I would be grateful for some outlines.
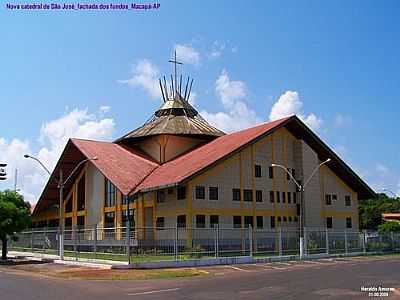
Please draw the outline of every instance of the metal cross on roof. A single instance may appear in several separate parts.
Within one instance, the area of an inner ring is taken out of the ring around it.
[[[174,59],[170,60],[169,61],[169,62],[174,64],[174,73],[175,83],[174,81],[175,85],[175,91],[177,91],[177,64],[182,65],[184,64],[182,62],[178,62],[177,59],[176,55],[176,51],[175,49],[174,55]]]

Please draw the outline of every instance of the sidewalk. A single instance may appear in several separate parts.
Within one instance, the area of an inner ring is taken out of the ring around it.
[[[64,260],[60,260],[58,255],[40,253],[12,251],[9,251],[8,254],[12,257],[22,256],[28,259],[43,260],[47,260],[58,264],[73,265],[98,268],[106,269],[110,269],[114,266],[124,266],[129,264],[127,262],[96,259],[78,258],[64,256]]]

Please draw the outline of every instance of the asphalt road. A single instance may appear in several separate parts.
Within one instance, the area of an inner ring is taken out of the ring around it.
[[[0,300],[50,300],[79,299],[92,300],[115,299],[193,299],[226,299],[230,300],[239,299],[294,299],[298,300],[307,299],[370,299],[376,297],[369,297],[367,292],[360,292],[361,286],[397,288],[386,297],[378,297],[382,299],[400,299],[400,258],[383,258],[379,257],[367,258],[358,258],[334,259],[324,259],[306,262],[294,262],[270,264],[224,266],[201,268],[212,273],[208,276],[179,279],[149,280],[95,281],[55,279],[30,275],[0,268]]]

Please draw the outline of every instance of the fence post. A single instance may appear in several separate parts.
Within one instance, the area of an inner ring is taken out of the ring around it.
[[[72,228],[72,232],[74,244],[74,250],[75,260],[78,260],[77,245],[77,225],[73,225]]]
[[[282,256],[282,227],[279,227],[278,236],[278,246],[279,256]]]
[[[327,227],[326,229],[326,236],[325,234],[326,242],[326,254],[329,255],[329,232]]]
[[[93,237],[94,242],[93,247],[94,257],[96,260],[97,256],[97,224],[95,224],[93,228],[94,232]]]
[[[30,239],[31,246],[30,244],[31,248],[31,252],[35,251],[34,250],[34,232],[35,231],[31,230],[31,241]]]
[[[126,243],[126,252],[128,264],[132,263],[131,262],[131,258],[130,235],[130,221],[129,214],[126,223],[125,237]]]
[[[214,226],[214,246],[215,258],[218,258],[218,237],[219,239],[218,234],[218,226],[216,223]]]
[[[174,251],[175,261],[179,260],[178,259],[178,228],[176,223],[175,230],[174,246]]]
[[[249,242],[249,256],[252,257],[253,257],[253,239],[252,228],[251,223],[248,228]]]
[[[362,233],[362,242],[363,252],[365,255],[366,251],[366,236],[365,229]]]
[[[308,246],[307,231],[305,226],[303,230],[304,240],[304,246],[303,244],[304,250],[304,255],[307,256],[308,252]]]
[[[344,232],[345,236],[344,235],[345,239],[345,253],[348,254],[348,245],[347,234],[347,230],[346,228]]]
[[[390,250],[394,251],[395,247],[394,238],[394,234],[392,230],[391,233],[391,247],[392,249]]]

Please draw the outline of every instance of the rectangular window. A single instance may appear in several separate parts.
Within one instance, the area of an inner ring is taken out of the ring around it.
[[[280,203],[280,193],[278,190],[276,193],[276,199],[277,203]]]
[[[287,217],[285,216],[283,216],[283,222],[287,222]]]
[[[264,227],[263,220],[263,216],[256,216],[256,224],[257,228],[262,229]]]
[[[351,206],[351,197],[348,195],[346,195],[345,198],[345,206]]]
[[[253,201],[253,194],[252,190],[246,189],[244,189],[244,201],[251,202]]]
[[[127,195],[123,195],[122,198],[122,205],[124,205],[128,204],[128,196]]]
[[[105,213],[104,218],[104,227],[107,228],[114,227],[114,225],[115,213],[113,212],[108,212],[110,213]]]
[[[331,195],[325,195],[326,206],[327,205],[331,205],[332,204]]]
[[[181,186],[177,188],[177,200],[181,200],[186,199],[186,186]]]
[[[292,216],[289,216],[288,219],[289,222],[292,222]]]
[[[209,187],[209,200],[218,200],[218,187]]]
[[[240,228],[242,227],[241,216],[233,216],[233,227],[236,228]]]
[[[178,215],[177,218],[177,227],[181,228],[185,228],[186,226],[186,215]]]
[[[286,203],[286,193],[284,192],[282,192],[282,203]]]
[[[206,219],[205,215],[196,215],[196,227],[199,228],[205,228],[206,223]]]
[[[166,196],[165,194],[165,190],[158,190],[157,193],[157,203],[164,203],[165,201]]]
[[[296,192],[293,192],[293,203],[296,204],[297,202],[297,196]]]
[[[205,199],[205,187],[203,186],[196,186],[195,189],[195,195],[196,199]]]
[[[240,189],[235,188],[233,189],[232,190],[232,200],[235,201],[239,201],[241,200],[241,196]]]
[[[333,227],[332,217],[327,217],[326,220],[326,226],[329,230],[330,229]]]
[[[332,200],[337,200],[337,195],[335,194],[332,195]]]
[[[253,220],[253,216],[245,216],[244,218],[244,222],[245,228],[247,228],[251,226],[252,227],[254,227]]]
[[[352,218],[351,217],[347,217],[346,220],[346,228],[352,228]]]
[[[79,181],[78,185],[77,194],[77,209],[78,211],[85,210],[85,175],[83,175]]]
[[[262,190],[256,190],[256,202],[261,202],[263,201]]]
[[[270,219],[270,224],[271,228],[275,228],[275,216],[271,216]]]
[[[210,215],[210,227],[213,228],[219,225],[219,216],[217,215]]]
[[[111,207],[115,206],[116,200],[116,189],[112,182],[107,179],[105,179],[105,207]]]
[[[261,165],[255,165],[254,168],[255,173],[255,177],[262,177],[262,174]]]
[[[123,210],[122,213],[122,218],[121,223],[122,221],[122,226],[125,227],[128,220],[128,213],[129,211],[129,215],[130,227],[133,228],[135,227],[134,213],[134,209],[130,209],[128,210]]]
[[[156,221],[156,225],[157,229],[163,229],[165,226],[165,218],[163,217],[157,217]]]
[[[72,212],[72,192],[71,195],[65,202],[66,203],[65,206],[65,213],[69,213]]]
[[[291,203],[291,192],[288,192],[287,194],[287,198],[289,199],[287,199],[289,204]]]
[[[77,224],[78,228],[84,228],[85,224],[85,216],[77,216]]]
[[[272,179],[274,174],[273,173],[273,168],[271,165],[269,168],[269,178]]]
[[[274,191],[271,191],[269,192],[270,196],[270,202],[273,203],[275,202],[274,195],[275,195]]]

